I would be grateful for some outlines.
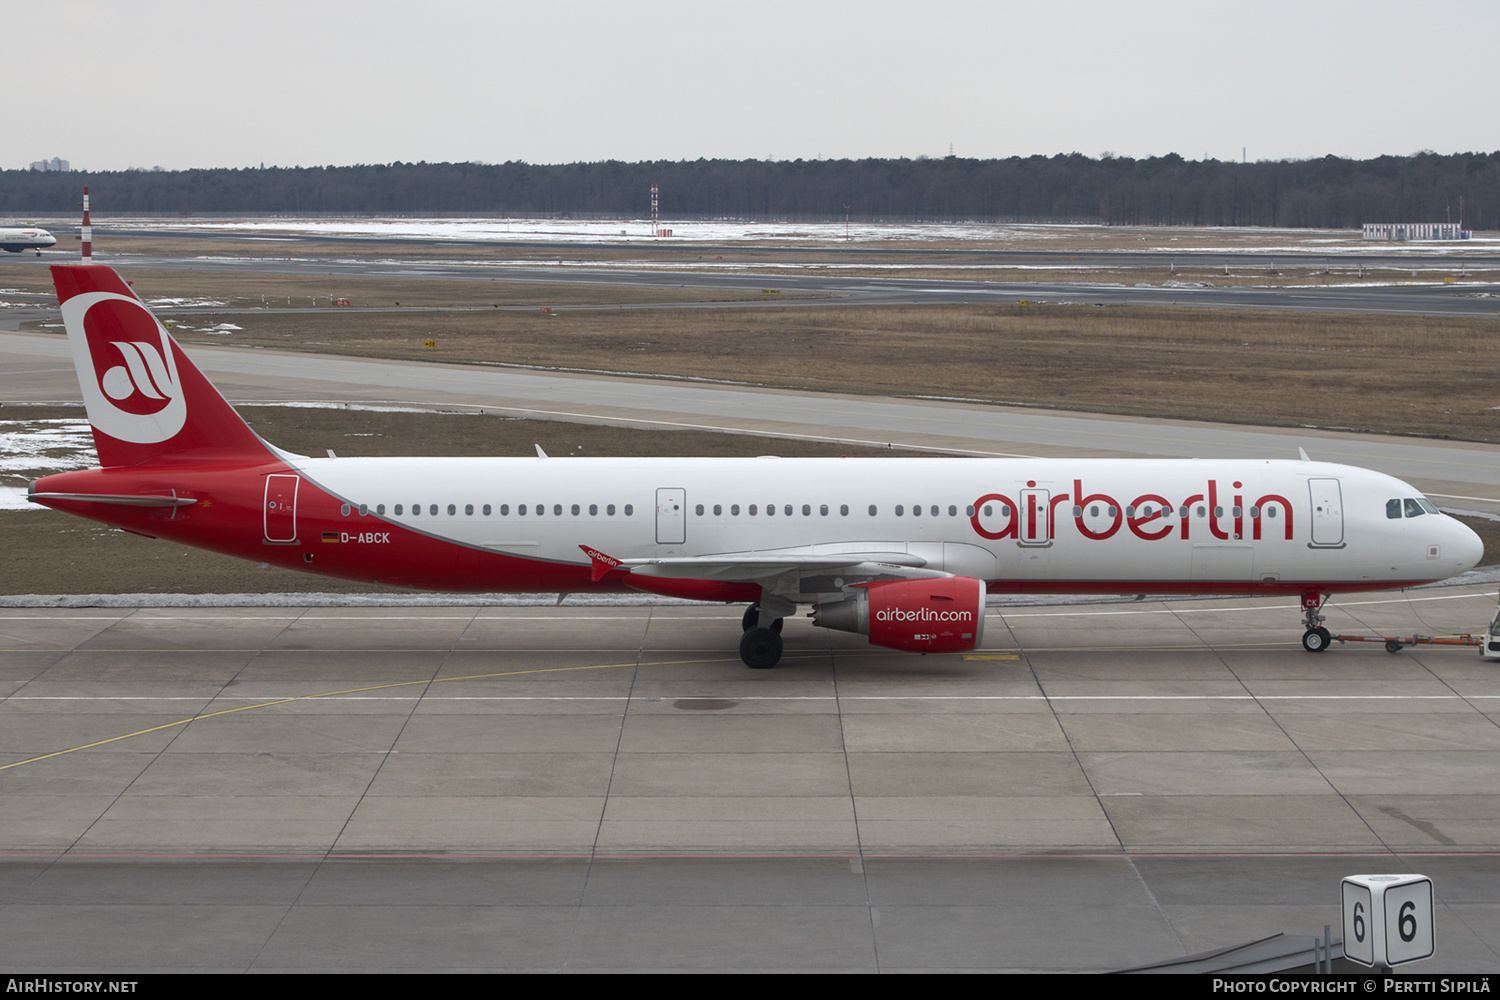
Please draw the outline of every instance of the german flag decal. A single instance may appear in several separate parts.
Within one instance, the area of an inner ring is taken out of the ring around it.
[[[321,538],[324,543],[337,543],[341,541],[340,533],[335,531],[326,531],[322,533]]]

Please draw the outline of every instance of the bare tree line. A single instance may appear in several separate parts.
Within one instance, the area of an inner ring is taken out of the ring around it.
[[[1002,159],[716,160],[559,164],[399,163],[376,165],[50,173],[26,170],[0,171],[0,216],[56,217],[74,214],[82,184],[89,184],[98,216],[189,214],[300,214],[443,215],[640,218],[649,214],[649,186],[660,185],[663,218],[842,220],[847,209],[856,220],[1066,222],[1118,225],[1248,226],[1346,228],[1368,222],[1461,221],[1470,229],[1500,229],[1500,152],[1253,162],[1186,160],[1175,154],[1145,159],[1075,154]]]

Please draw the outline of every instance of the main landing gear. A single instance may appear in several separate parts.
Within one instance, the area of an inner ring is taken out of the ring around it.
[[[1304,622],[1306,629],[1302,638],[1302,645],[1306,651],[1316,653],[1325,651],[1333,639],[1331,634],[1323,625],[1325,618],[1319,612],[1328,595],[1313,593],[1302,595],[1302,606],[1304,610]]]
[[[783,647],[781,636],[784,620],[780,616],[771,620],[758,604],[749,606],[742,619],[743,634],[740,644],[740,655],[743,662],[752,669],[768,669],[776,665],[782,655]],[[768,619],[770,624],[762,626],[761,621]]]

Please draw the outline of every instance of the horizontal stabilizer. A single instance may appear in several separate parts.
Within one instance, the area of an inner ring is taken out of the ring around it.
[[[57,493],[28,493],[28,499],[34,502],[53,500],[62,501],[87,502],[139,507],[182,507],[197,503],[197,499],[172,496]]]

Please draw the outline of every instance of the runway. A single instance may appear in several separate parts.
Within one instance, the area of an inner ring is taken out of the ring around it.
[[[1111,306],[1130,305],[1352,313],[1486,317],[1500,316],[1500,295],[1493,284],[1468,281],[1426,285],[1344,285],[1285,287],[1206,287],[1190,281],[1165,285],[1049,282],[1003,282],[848,275],[832,270],[769,274],[676,263],[671,267],[615,267],[591,263],[526,264],[362,259],[198,257],[135,255],[99,258],[99,262],[140,270],[224,271],[368,278],[414,278],[608,286],[633,289],[704,289],[754,293],[771,286],[782,292],[836,298],[843,305],[1038,303]],[[71,260],[55,255],[4,262],[13,267],[42,267]],[[714,308],[753,308],[765,305],[759,301],[714,303]],[[1370,263],[1369,258],[1352,255],[1342,262],[1350,267]],[[1092,258],[1078,262],[1079,267],[1108,265]],[[779,258],[769,257],[764,266],[774,268]],[[1402,264],[1417,268],[1421,262],[1402,260]],[[1439,262],[1452,271],[1453,258]],[[1130,259],[1125,266],[1145,266]],[[1475,266],[1492,260],[1483,256]]]
[[[1340,647],[1314,659],[1299,648],[1296,608],[1273,599],[991,610],[986,648],[968,657],[911,657],[789,620],[787,658],[774,671],[748,672],[735,657],[737,608],[208,609],[0,611],[4,692],[0,729],[0,958],[12,968],[152,970],[416,969],[912,971],[934,969],[1105,971],[1338,922],[1338,877],[1358,871],[1420,871],[1434,877],[1440,904],[1436,969],[1486,971],[1500,961],[1500,799],[1489,786],[1500,759],[1500,675],[1468,651]],[[1350,596],[1329,617],[1334,631],[1474,627],[1493,607],[1493,595],[1475,587]]]

